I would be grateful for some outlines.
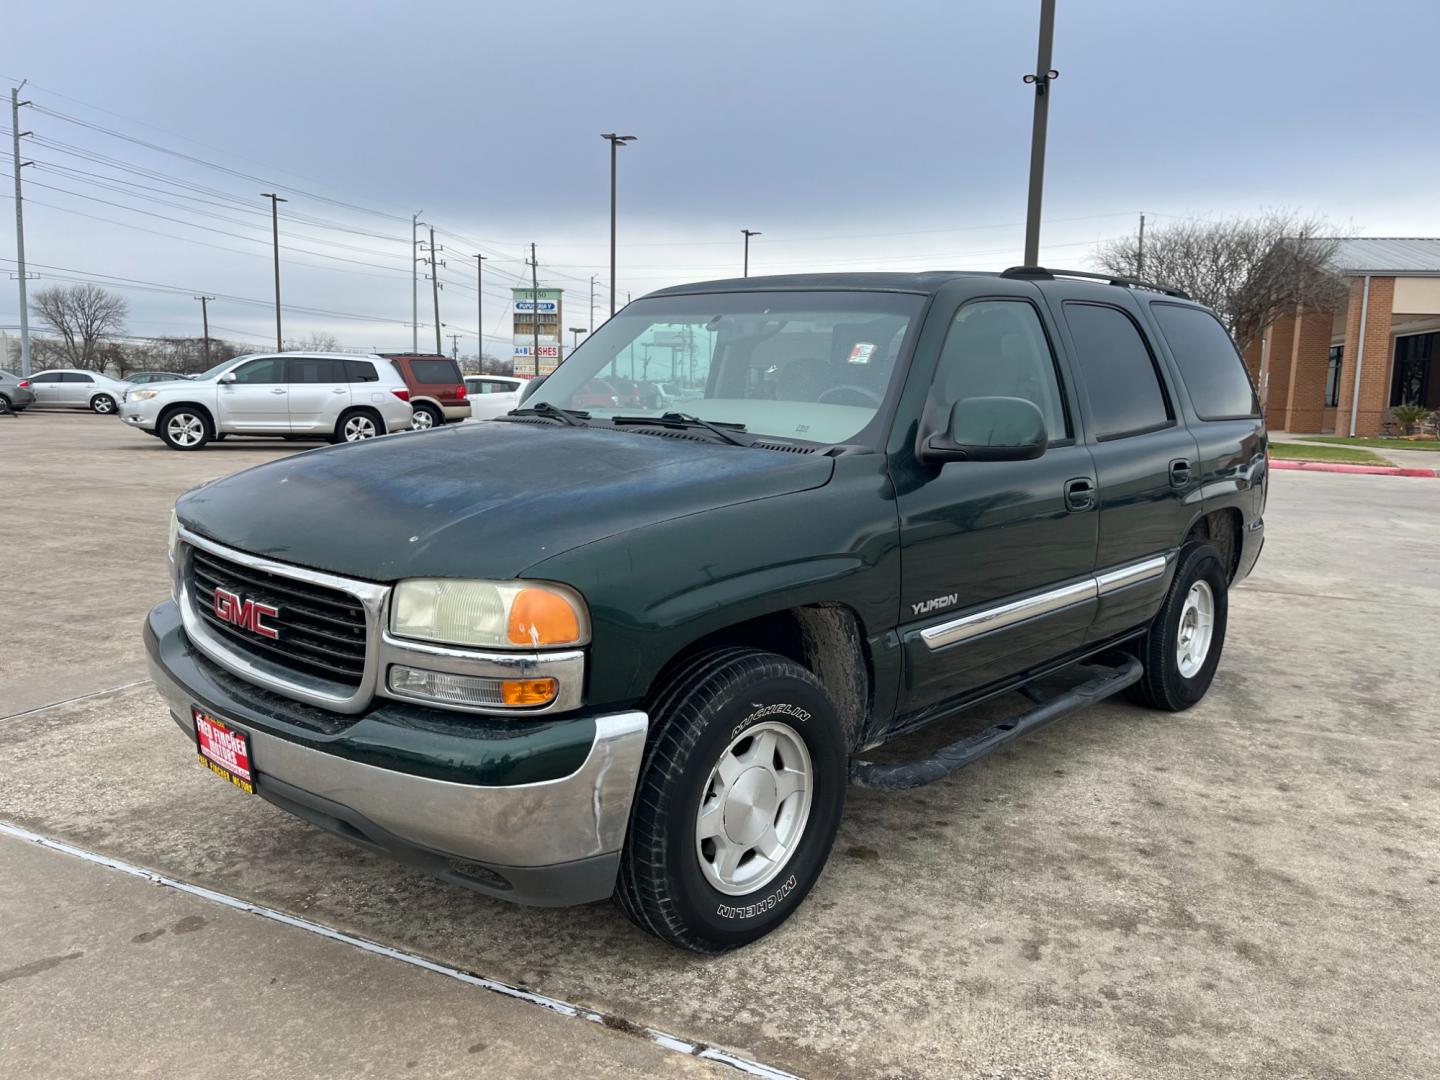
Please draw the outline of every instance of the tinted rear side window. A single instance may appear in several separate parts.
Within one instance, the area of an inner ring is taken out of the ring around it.
[[[348,381],[344,373],[344,361],[332,358],[293,357],[288,359],[289,381],[293,383],[318,384],[334,384]]]
[[[1153,357],[1136,324],[1127,314],[1116,308],[1098,304],[1067,302],[1064,306],[1066,320],[1075,343],[1077,364],[1086,387],[1097,439],[1116,438],[1168,426],[1173,420]]]
[[[458,367],[452,360],[440,359],[415,359],[410,362],[413,376],[418,384],[440,384],[445,383],[458,384],[462,381]]]
[[[1203,309],[1167,303],[1153,303],[1151,307],[1159,324],[1161,332],[1175,359],[1198,416],[1204,421],[1258,416],[1258,403],[1239,354],[1225,329],[1213,315]]]
[[[344,360],[349,382],[369,382],[378,381],[379,377],[374,364],[368,361],[360,360]]]

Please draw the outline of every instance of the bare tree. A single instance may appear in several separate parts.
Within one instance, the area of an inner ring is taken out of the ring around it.
[[[1346,284],[1331,265],[1339,242],[1323,219],[1299,217],[1291,211],[1274,210],[1252,217],[1236,217],[1208,222],[1179,221],[1150,230],[1145,237],[1142,272],[1138,236],[1112,240],[1096,250],[1095,261],[1108,273],[1146,279],[1177,287],[1218,312],[1242,351],[1278,318],[1298,305],[1333,310],[1344,302]]]
[[[102,354],[102,339],[123,331],[128,311],[128,303],[124,298],[93,284],[85,283],[76,285],[47,287],[36,292],[31,305],[32,312],[52,328],[58,336],[58,345],[68,366],[91,370],[102,370],[105,360]]]
[[[284,342],[284,351],[315,352],[335,352],[342,351],[340,341],[335,335],[317,331],[312,331],[305,340],[292,340]]]

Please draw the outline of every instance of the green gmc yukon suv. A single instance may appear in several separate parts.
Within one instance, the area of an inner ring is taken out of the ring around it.
[[[827,861],[850,783],[901,789],[940,778],[1036,726],[1120,690],[1155,709],[1183,710],[1204,696],[1221,658],[1229,589],[1252,568],[1262,547],[1268,440],[1249,378],[1224,328],[1208,310],[1159,285],[1023,266],[1001,273],[850,274],[741,279],[661,290],[626,306],[504,417],[299,454],[207,484],[179,499],[172,528],[173,597],[150,612],[144,633],[155,679],[201,762],[240,788],[343,837],[492,896],[551,906],[613,898],[640,927],[685,948],[713,952],[752,942],[800,906]],[[873,760],[874,747],[1010,691],[1028,700],[1011,716],[913,760]]]

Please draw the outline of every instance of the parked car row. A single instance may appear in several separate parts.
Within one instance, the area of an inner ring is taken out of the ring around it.
[[[471,418],[490,419],[517,407],[525,379],[500,376],[464,377],[454,359],[439,355],[399,354],[277,353],[247,355],[227,360],[196,376],[164,372],[136,372],[122,381],[97,372],[75,369],[49,369],[24,378],[0,371],[0,411],[20,412],[31,406],[78,409],[119,415],[124,423],[156,437],[175,450],[196,450],[231,435],[354,441],[405,430],[426,429]]]

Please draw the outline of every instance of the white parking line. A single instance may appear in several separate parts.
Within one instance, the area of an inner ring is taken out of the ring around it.
[[[147,678],[110,688],[72,697],[16,713],[0,716],[0,721],[21,718],[62,706],[107,695],[128,689],[148,684],[151,680]]]
[[[792,1073],[702,1044],[680,1038],[654,1028],[645,1027],[577,1005],[458,969],[261,905],[197,885],[191,884],[0,821],[0,833],[195,896],[236,910],[243,911],[429,971],[564,1015],[643,1037],[668,1050],[731,1067],[745,1074],[770,1080],[802,1080]]]

